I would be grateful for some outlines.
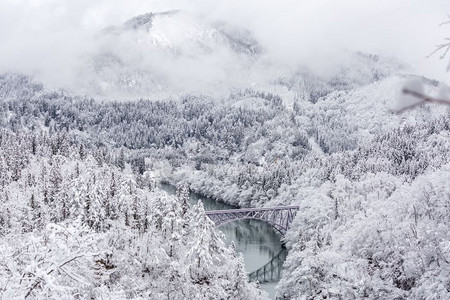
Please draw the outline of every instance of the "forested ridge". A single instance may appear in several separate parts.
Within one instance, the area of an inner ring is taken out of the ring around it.
[[[170,196],[156,188],[157,183],[150,173],[140,165],[133,171],[125,159],[124,150],[80,138],[79,130],[73,133],[70,126],[55,126],[61,110],[53,104],[54,94],[43,94],[39,105],[23,97],[10,102],[2,100],[2,127],[0,135],[0,296],[5,299],[86,299],[265,299],[266,295],[253,283],[248,283],[242,258],[232,246],[225,246],[223,234],[215,230],[214,225],[205,214],[202,203],[190,207],[188,203],[188,186],[180,185],[176,196]],[[65,124],[79,116],[74,107],[72,118],[68,117]],[[31,85],[36,93],[42,90],[38,85]],[[29,92],[24,88],[22,97]],[[46,123],[47,115],[51,122]]]
[[[283,299],[339,298],[343,299],[446,298],[449,292],[448,270],[448,192],[450,119],[441,107],[426,106],[401,116],[390,115],[384,107],[396,97],[393,89],[401,84],[402,77],[389,77],[358,86],[337,88],[313,99],[298,99],[290,109],[278,94],[248,89],[218,99],[208,96],[188,95],[178,98],[115,102],[99,101],[58,91],[49,91],[29,78],[21,75],[3,74],[0,79],[1,151],[1,240],[17,239],[16,243],[4,242],[1,251],[2,293],[8,297],[57,297],[63,295],[102,295],[113,298],[189,298],[193,295],[230,299],[263,297],[253,284],[247,284],[241,260],[232,248],[227,248],[204,214],[201,205],[188,209],[183,198],[187,187],[181,188],[177,198],[167,196],[155,187],[157,180],[188,183],[190,188],[204,195],[243,207],[297,204],[301,210],[285,240],[290,250],[278,296]],[[433,94],[436,83],[428,82],[427,89]],[[49,255],[38,256],[43,249],[49,249]]]

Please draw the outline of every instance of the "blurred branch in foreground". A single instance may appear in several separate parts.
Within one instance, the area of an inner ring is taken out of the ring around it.
[[[405,106],[401,106],[397,109],[391,109],[390,112],[399,114],[403,112],[414,108],[427,102],[432,103],[436,103],[440,104],[449,105],[450,107],[450,100],[440,99],[431,97],[423,93],[411,90],[405,87],[402,91],[403,94],[407,96],[411,96],[417,99],[415,101]]]

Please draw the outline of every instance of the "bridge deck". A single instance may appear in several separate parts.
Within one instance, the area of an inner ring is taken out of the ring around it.
[[[220,214],[227,213],[235,213],[244,212],[263,211],[269,211],[282,210],[295,209],[299,209],[299,206],[279,206],[275,207],[271,207],[255,208],[248,208],[234,209],[216,210],[206,211],[206,215]]]
[[[285,235],[299,208],[299,206],[279,206],[277,207],[251,208],[233,209],[207,211],[206,214],[217,226],[220,226],[235,220],[244,219],[257,219],[268,223],[283,236]]]

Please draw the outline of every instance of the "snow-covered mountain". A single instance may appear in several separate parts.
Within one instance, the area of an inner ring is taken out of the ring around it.
[[[249,88],[272,92],[285,88],[295,93],[296,98],[306,99],[313,102],[335,90],[347,90],[377,81],[397,73],[406,68],[402,63],[394,59],[369,54],[348,52],[341,56],[340,62],[328,67],[326,72],[317,72],[304,65],[281,62],[265,50],[263,46],[249,30],[237,27],[227,22],[211,22],[203,18],[181,11],[169,11],[160,13],[149,13],[137,16],[117,26],[110,26],[97,33],[93,42],[93,51],[83,56],[78,68],[75,72],[75,80],[69,84],[71,90],[77,93],[84,93],[94,97],[111,99],[160,98],[174,97],[185,94],[202,94],[225,97],[230,93]]]
[[[222,22],[217,22],[212,24],[181,11],[177,10],[158,13],[148,13],[134,17],[130,19],[120,26],[113,26],[103,29],[104,35],[113,34],[119,35],[131,31],[139,31],[147,33],[142,38],[149,42],[158,46],[172,51],[176,53],[186,50],[186,44],[195,44],[206,52],[213,51],[219,47],[226,46],[238,53],[243,53],[253,55],[257,54],[261,52],[261,47],[253,37],[249,31],[242,29],[234,28],[230,25]]]
[[[252,69],[262,52],[262,48],[249,31],[234,27],[224,22],[211,23],[181,11],[170,11],[161,13],[148,13],[132,18],[121,25],[106,28],[95,36],[96,51],[85,57],[78,72],[73,89],[104,98],[125,98],[157,96],[171,96],[188,92],[206,92],[214,93],[249,84],[249,68]]]

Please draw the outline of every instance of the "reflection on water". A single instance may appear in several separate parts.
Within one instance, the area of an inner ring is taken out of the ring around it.
[[[256,270],[251,272],[248,276],[250,281],[258,281],[261,283],[273,282],[277,282],[281,279],[282,271],[283,264],[285,260],[287,255],[287,249],[283,249],[267,263],[263,266]]]
[[[228,243],[234,242],[237,250],[243,254],[246,268],[249,273],[260,268],[278,254],[282,248],[280,241],[280,238],[268,224],[257,220],[238,220],[219,227],[220,230],[225,234]]]
[[[268,270],[272,260],[272,267],[278,267],[273,264],[283,264],[285,255],[279,253],[284,250],[280,240],[280,236],[273,230],[271,226],[264,222],[256,220],[237,220],[218,227],[225,234],[227,244],[234,242],[237,251],[243,254],[246,270],[250,273],[258,270],[266,266],[266,272],[274,271],[279,269]],[[215,201],[214,200],[191,192],[190,199],[191,206],[195,204],[201,199],[206,210],[236,209],[236,207]],[[261,287],[269,293],[272,299],[275,295],[275,288],[279,278],[271,282],[262,282]],[[160,187],[167,192],[171,194],[175,194],[176,189],[173,185],[165,184],[161,184]]]
[[[227,243],[229,244],[233,241],[236,247],[237,251],[243,254],[245,265],[245,269],[250,273],[259,269],[269,262],[282,251],[282,245],[280,241],[280,238],[271,227],[271,226],[264,222],[256,220],[238,220],[219,227],[220,230],[225,233]],[[272,282],[261,282],[261,287],[268,292],[272,299],[275,297],[275,288],[280,278],[278,278]]]

